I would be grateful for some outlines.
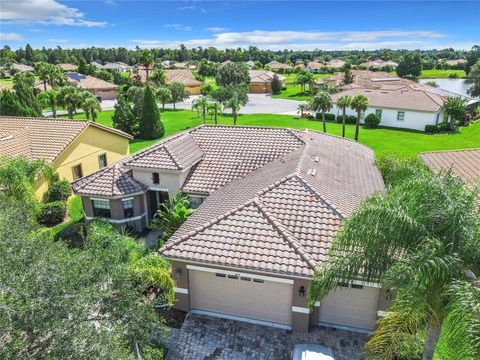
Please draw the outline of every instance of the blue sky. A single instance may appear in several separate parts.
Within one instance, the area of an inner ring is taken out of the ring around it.
[[[285,48],[311,50],[316,48],[325,50],[348,49],[372,49],[385,48],[426,49],[451,47],[468,50],[473,44],[480,44],[480,1],[369,1],[304,1],[127,1],[117,0],[73,1],[51,0],[2,0],[0,4],[0,41],[2,46],[8,44],[14,49],[29,43],[35,48],[60,46],[66,48],[91,46],[112,47],[163,47],[176,48],[183,42],[187,47],[210,46],[225,48],[256,46],[260,48],[276,50]]]

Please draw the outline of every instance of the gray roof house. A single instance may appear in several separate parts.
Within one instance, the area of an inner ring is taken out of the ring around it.
[[[145,228],[161,203],[178,192],[188,195],[195,212],[164,244],[159,253],[171,262],[176,286],[176,307],[183,310],[223,317],[288,329],[305,331],[318,324],[366,332],[373,330],[377,319],[386,306],[384,291],[375,283],[352,282],[331,293],[312,312],[307,306],[306,293],[315,268],[328,261],[327,254],[331,241],[344,221],[366,197],[384,189],[383,179],[375,164],[373,150],[355,142],[310,130],[301,131],[281,128],[203,125],[172,136],[72,184],[74,192],[82,197],[86,220],[101,216],[115,224],[131,226],[138,229]]]

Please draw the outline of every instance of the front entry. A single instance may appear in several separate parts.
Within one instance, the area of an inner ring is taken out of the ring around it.
[[[164,191],[160,191],[150,190],[147,193],[148,204],[149,212],[149,220],[153,219],[154,216],[159,208],[161,204],[169,201],[169,196],[168,192]]]

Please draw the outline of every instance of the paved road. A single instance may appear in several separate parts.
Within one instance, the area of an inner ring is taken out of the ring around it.
[[[246,106],[242,107],[239,113],[244,114],[296,114],[298,105],[303,102],[301,101],[273,98],[268,94],[249,94],[249,101]],[[192,109],[192,102],[196,100],[199,97],[195,95],[190,97],[184,102],[176,104],[176,108],[181,109]],[[104,100],[101,104],[102,110],[112,110],[116,104],[116,100]],[[43,116],[52,116],[51,111],[43,111]],[[65,110],[60,110],[56,113],[59,115],[67,114]],[[165,107],[173,107],[170,103]],[[78,112],[82,112],[80,108]]]

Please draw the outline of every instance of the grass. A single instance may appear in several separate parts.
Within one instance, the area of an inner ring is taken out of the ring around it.
[[[447,70],[437,69],[434,69],[430,70],[422,70],[421,76],[418,78],[422,79],[426,79],[445,78],[449,78],[450,75],[455,74],[459,77],[457,78],[462,78],[466,77],[466,74],[464,70]],[[390,73],[393,75],[397,75],[395,71],[394,71]]]
[[[215,77],[205,77],[204,81],[204,85],[210,85],[212,86],[214,91],[219,89],[219,87],[216,83],[216,81]]]
[[[293,73],[294,74],[282,74],[287,78],[285,82],[285,89],[279,94],[275,94],[271,96],[274,98],[281,98],[294,100],[298,100],[302,101],[309,100],[311,96],[308,91],[302,93],[301,86],[296,83],[297,74]],[[313,74],[314,79],[326,77],[331,76],[331,74]],[[305,88],[308,89],[308,86]]]
[[[55,226],[50,229],[51,233],[51,237],[54,238],[65,229],[76,223],[80,222],[84,218],[83,212],[83,208],[81,198],[78,196],[74,196],[69,199],[67,203],[69,220]]]
[[[11,78],[6,78],[4,79],[0,79],[0,86],[3,86],[7,88],[12,88],[13,86],[13,79]]]
[[[467,127],[461,128],[457,134],[440,134],[432,135],[417,131],[386,128],[371,129],[361,128],[359,138],[361,143],[371,147],[378,156],[389,153],[397,153],[401,155],[411,155],[427,151],[473,148],[480,148],[480,121]],[[321,121],[299,119],[291,115],[259,114],[245,114],[238,117],[238,125],[281,127],[301,129],[306,128],[321,131],[322,127]],[[203,124],[202,119],[197,117],[196,112],[189,110],[179,110],[175,111],[165,109],[162,113],[162,120],[164,124],[167,136]],[[136,140],[130,142],[130,150],[132,154],[154,143],[160,139],[148,140]],[[96,122],[112,127],[112,120],[113,110],[100,112]],[[327,123],[327,130],[328,134],[341,135],[341,124],[333,123]],[[233,120],[230,115],[219,116],[219,124],[233,125]],[[353,139],[355,125],[347,125],[346,130],[347,138]],[[214,122],[207,117],[207,125]],[[80,114],[75,117],[81,119],[84,115]]]

